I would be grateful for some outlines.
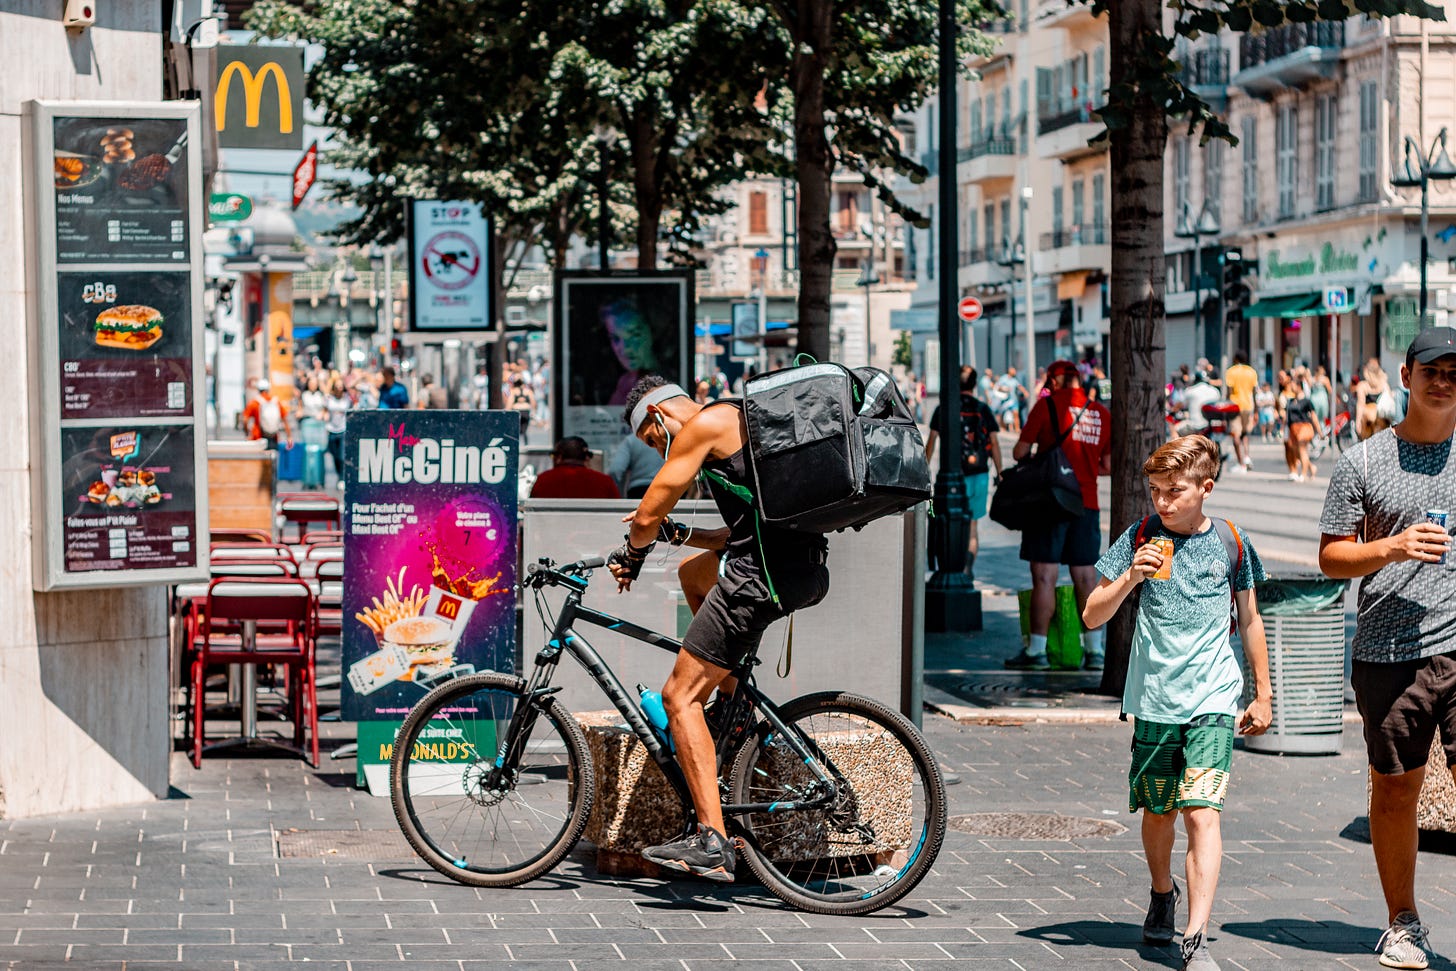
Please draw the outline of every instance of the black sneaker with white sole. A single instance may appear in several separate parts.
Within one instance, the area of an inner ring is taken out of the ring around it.
[[[700,825],[695,833],[666,844],[646,848],[641,852],[644,858],[665,868],[693,874],[715,882],[733,883],[736,858],[732,843],[716,830],[707,826]]]

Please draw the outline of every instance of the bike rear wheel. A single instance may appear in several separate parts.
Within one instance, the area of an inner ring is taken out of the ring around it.
[[[784,705],[778,712],[834,777],[840,791],[834,803],[822,809],[744,814],[738,817],[750,868],[769,891],[792,905],[816,914],[863,915],[887,906],[911,891],[931,868],[946,832],[945,790],[941,773],[920,732],[901,714],[871,699],[846,693],[828,692],[801,697]],[[762,722],[754,738],[740,750],[732,769],[732,802],[739,804],[766,804],[803,799],[815,777],[782,738]]]
[[[464,885],[505,887],[527,882],[554,868],[578,840],[589,818],[594,791],[594,777],[585,735],[576,720],[551,696],[536,699],[537,715],[514,763],[495,772],[504,734],[518,706],[528,703],[523,680],[507,675],[483,673],[452,680],[433,690],[412,709],[397,735],[391,761],[391,796],[396,819],[412,847],[430,866]]]

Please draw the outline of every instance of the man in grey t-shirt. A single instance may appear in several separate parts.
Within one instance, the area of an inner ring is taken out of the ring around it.
[[[1427,932],[1416,911],[1417,803],[1433,739],[1439,730],[1448,768],[1456,764],[1456,553],[1449,564],[1441,563],[1452,544],[1446,527],[1427,522],[1427,510],[1450,510],[1456,517],[1456,329],[1432,328],[1421,331],[1408,349],[1401,377],[1410,394],[1409,410],[1402,423],[1377,434],[1343,455],[1332,477],[1320,521],[1320,567],[1331,578],[1361,578],[1351,678],[1363,722],[1371,782],[1371,841],[1391,923],[1377,947],[1385,967],[1426,968]]]

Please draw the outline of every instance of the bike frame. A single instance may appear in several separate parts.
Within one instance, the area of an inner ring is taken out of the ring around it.
[[[571,656],[601,689],[660,768],[684,806],[684,828],[697,826],[697,814],[683,773],[674,756],[652,728],[637,699],[628,692],[589,642],[573,629],[577,622],[598,626],[675,654],[682,646],[682,642],[585,605],[581,601],[588,584],[585,577],[552,571],[553,581],[569,589],[546,646],[537,653],[534,668],[525,686],[528,703],[518,706],[501,745],[496,767],[515,766],[540,708],[540,700],[561,689],[551,687],[551,680],[563,654]],[[821,753],[811,748],[797,732],[789,728],[767,696],[752,681],[752,661],[731,672],[738,682],[735,701],[745,694],[768,725],[771,734],[780,736],[815,776],[806,798],[769,803],[723,804],[725,818],[753,813],[784,812],[818,808],[831,804],[839,794],[836,775],[821,763]],[[726,738],[718,741],[719,771],[736,748]]]

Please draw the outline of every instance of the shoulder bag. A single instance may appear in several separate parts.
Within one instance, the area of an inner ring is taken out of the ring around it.
[[[992,520],[1009,529],[1022,530],[1031,526],[1071,521],[1085,513],[1081,485],[1061,446],[1090,404],[1090,400],[1082,406],[1065,432],[1060,427],[1055,406],[1050,396],[1046,401],[1057,436],[1053,446],[1035,452],[1004,472],[990,504],[989,515]]]

